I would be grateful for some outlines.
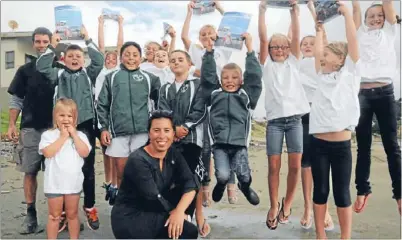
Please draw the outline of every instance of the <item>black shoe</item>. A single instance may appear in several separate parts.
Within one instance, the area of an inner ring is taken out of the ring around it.
[[[104,182],[102,187],[105,188],[106,193],[105,197],[105,201],[109,201],[110,195],[111,183],[107,184],[105,183]]]
[[[36,215],[28,213],[25,218],[21,226],[19,233],[23,235],[35,233],[39,232],[38,231],[38,224]]]
[[[239,181],[238,186],[238,187],[242,192],[248,201],[253,205],[258,205],[260,201],[259,197],[255,191],[250,187],[250,184],[244,184],[244,186],[241,185]]]
[[[222,199],[226,186],[226,185],[221,184],[217,183],[213,190],[212,194],[212,198],[214,202],[218,202]]]
[[[114,205],[117,195],[118,189],[112,186],[112,188],[111,186],[109,190],[110,196],[109,201],[109,205],[112,206]]]

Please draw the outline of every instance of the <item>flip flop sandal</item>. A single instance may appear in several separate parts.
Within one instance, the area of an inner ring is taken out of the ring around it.
[[[328,225],[323,229],[326,231],[333,231],[335,227],[334,228],[334,224],[332,220],[330,221],[325,222],[325,225]],[[331,224],[328,224],[329,223]]]
[[[282,213],[283,217],[283,219],[282,221],[279,217],[280,214],[279,213],[278,218],[279,223],[284,224],[290,223],[289,222],[289,217],[291,216],[292,210],[293,209],[290,209],[290,213],[287,215],[285,215],[284,208],[284,199],[286,198],[282,198],[282,204],[281,208],[279,212],[280,213]]]
[[[358,213],[362,212],[365,207],[367,203],[368,198],[370,194],[366,194],[365,196],[364,194],[364,198],[362,206],[359,208],[355,208],[355,207],[354,205],[354,210],[357,214]]]
[[[278,227],[278,223],[279,213],[280,213],[278,210],[277,216],[273,219],[269,219],[269,212],[271,211],[268,211],[266,223],[266,225],[268,228],[268,229],[272,230],[276,230],[276,228]],[[280,204],[278,201],[278,206],[280,206]]]
[[[205,236],[202,236],[202,235],[201,231],[205,228],[205,224],[207,224],[207,221],[204,217],[204,223],[203,223],[201,228],[200,229],[197,225],[198,229],[198,231],[201,238],[205,238],[209,236],[208,235],[210,234],[210,230],[209,228],[209,232],[206,233]]]
[[[313,221],[313,217],[311,213],[309,220],[304,224],[301,223],[301,227],[306,230],[309,230],[312,226]]]

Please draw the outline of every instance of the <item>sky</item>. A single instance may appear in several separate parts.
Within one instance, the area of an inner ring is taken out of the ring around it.
[[[71,5],[79,7],[82,12],[83,22],[86,27],[91,38],[97,43],[98,17],[101,13],[103,7],[119,11],[124,18],[124,40],[137,41],[142,47],[148,41],[160,41],[163,34],[163,22],[167,22],[175,28],[177,34],[176,49],[184,49],[180,36],[182,27],[187,11],[188,1],[1,1],[1,32],[8,32],[12,30],[7,25],[10,20],[15,20],[20,26],[14,31],[33,31],[36,27],[43,26],[55,31],[54,7],[62,5]],[[258,19],[258,9],[259,1],[220,1],[225,11],[235,11],[248,13],[252,15],[249,31],[253,38],[254,49],[258,52],[259,48],[257,23]],[[268,37],[274,33],[287,33],[290,21],[289,10],[268,8],[266,15]],[[198,31],[204,24],[212,24],[218,27],[222,16],[217,11],[208,15],[198,16],[193,15],[190,27],[190,39],[198,42]],[[338,17],[325,24],[329,41],[345,41],[344,17]],[[314,35],[314,24],[306,6],[301,4],[300,8],[301,36]],[[118,24],[108,19],[105,23],[105,46],[116,46]],[[235,52],[231,60],[244,68],[245,47],[242,52]],[[264,94],[262,94],[256,111],[257,115],[264,116]],[[361,1],[363,12],[373,1]],[[394,5],[398,14],[400,15],[400,2],[395,1]],[[400,98],[400,78],[395,83],[398,94]],[[396,50],[399,54],[401,42],[399,37],[396,44]],[[346,5],[351,9],[351,3],[347,0]]]

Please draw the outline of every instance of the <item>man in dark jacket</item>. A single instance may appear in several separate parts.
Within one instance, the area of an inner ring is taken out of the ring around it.
[[[38,147],[42,132],[52,126],[52,115],[53,105],[54,85],[49,83],[48,79],[36,70],[36,57],[31,57],[31,61],[25,64],[18,69],[8,89],[10,96],[8,138],[16,143],[19,141],[18,151],[15,155],[17,166],[21,172],[25,173],[24,180],[24,189],[25,201],[27,205],[27,214],[20,230],[20,234],[29,234],[39,231],[38,227],[37,216],[35,205],[37,185],[37,174],[41,168],[44,158],[38,154]],[[39,54],[45,52],[52,39],[52,33],[46,28],[40,27],[35,29],[32,36],[33,46],[34,50]],[[19,138],[17,137],[16,120],[22,110],[21,128]],[[53,63],[60,67],[64,67],[61,64]]]

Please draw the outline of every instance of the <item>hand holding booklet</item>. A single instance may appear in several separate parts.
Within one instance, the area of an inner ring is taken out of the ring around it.
[[[251,16],[250,14],[238,12],[225,12],[222,19],[218,29],[218,37],[215,43],[215,47],[220,47],[232,49],[241,50],[243,46],[243,41],[242,34],[247,32],[250,24]]]
[[[325,23],[339,16],[341,16],[340,15],[338,11],[339,6],[337,2],[334,0],[317,0],[314,4],[316,9],[317,21],[321,23]]]
[[[201,15],[214,12],[215,10],[215,3],[211,0],[195,0],[194,2],[195,6],[193,9],[193,14],[197,15]]]
[[[102,10],[102,14],[104,18],[105,19],[109,19],[113,20],[118,21],[118,20],[120,13],[118,11],[110,10],[112,9],[103,8]]]
[[[162,39],[161,37],[162,41],[164,40],[166,40],[166,38],[169,33],[169,29],[171,26],[171,25],[165,22],[163,22],[163,31],[164,31]]]
[[[82,21],[82,17],[81,10],[77,7],[69,5],[65,5],[61,6],[58,6],[54,8],[56,28],[56,34],[57,32],[62,40],[83,40],[83,36],[81,34],[81,28],[83,24]]]
[[[292,8],[291,4],[289,0],[266,0],[266,3],[267,7],[272,8],[290,9]],[[298,0],[297,3],[298,4],[307,4],[308,0]]]

